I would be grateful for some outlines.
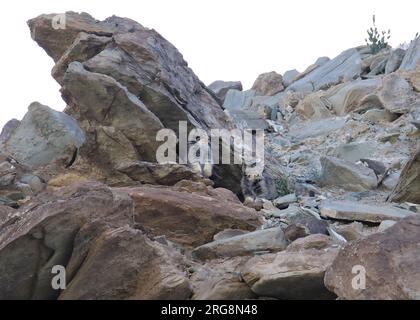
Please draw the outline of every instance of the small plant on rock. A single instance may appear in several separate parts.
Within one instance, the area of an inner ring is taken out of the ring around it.
[[[367,30],[368,36],[367,40],[365,38],[366,43],[370,49],[372,54],[375,54],[379,52],[383,49],[388,47],[388,42],[386,42],[390,39],[391,35],[391,31],[389,29],[386,33],[386,31],[383,31],[379,32],[377,27],[376,26],[376,19],[374,14],[372,18],[373,22],[373,26],[369,29]]]

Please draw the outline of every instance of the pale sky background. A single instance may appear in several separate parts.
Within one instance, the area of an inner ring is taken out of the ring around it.
[[[13,0],[1,2],[0,25],[2,43],[0,53],[1,87],[0,128],[11,118],[21,119],[32,101],[38,101],[60,111],[65,107],[59,92],[59,86],[50,75],[54,62],[31,38],[26,21],[43,13],[59,13],[67,11],[86,12],[101,20],[113,14],[134,19],[146,27],[155,29],[179,49],[189,65],[204,83],[209,84],[215,80],[241,80],[246,90],[250,87],[257,76],[263,72],[274,71],[282,74],[289,69],[303,70],[321,56],[333,57],[348,48],[364,44],[367,28],[371,26],[371,17],[375,13],[379,30],[390,28],[392,37],[390,43],[394,47],[406,41],[410,41],[420,29],[420,0],[316,0],[276,0],[120,0],[116,1],[100,0],[39,0],[33,1]]]

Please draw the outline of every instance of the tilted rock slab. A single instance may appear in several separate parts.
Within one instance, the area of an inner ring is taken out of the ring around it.
[[[340,220],[361,221],[376,223],[387,220],[398,220],[414,214],[414,213],[408,210],[398,208],[391,205],[377,204],[378,205],[369,204],[365,204],[357,202],[345,201],[323,201],[320,206],[321,216],[327,218],[331,218]]]

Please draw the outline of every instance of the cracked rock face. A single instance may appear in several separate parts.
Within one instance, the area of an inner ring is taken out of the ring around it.
[[[117,171],[115,162],[147,161],[156,163],[156,132],[163,128],[168,128],[178,132],[179,121],[187,121],[189,129],[233,129],[233,125],[210,90],[203,84],[189,67],[177,49],[154,30],[148,29],[132,20],[113,16],[103,21],[98,21],[86,13],[68,12],[60,16],[65,17],[65,29],[53,28],[53,22],[57,14],[43,15],[28,21],[32,37],[56,62],[52,72],[53,76],[62,86],[62,96],[68,105],[65,112],[75,118],[86,134],[86,142],[80,153],[81,160],[76,164],[82,167],[93,167],[97,178],[110,184],[127,183],[131,179]],[[215,167],[214,179],[217,185],[235,188],[236,193],[240,194],[240,167],[221,165]],[[118,149],[126,149],[130,155],[122,158],[118,153]]]

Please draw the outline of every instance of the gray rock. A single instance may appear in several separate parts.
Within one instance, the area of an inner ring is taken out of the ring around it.
[[[395,224],[396,224],[396,221],[390,220],[385,220],[381,222],[378,228],[378,232],[382,232],[391,227]]]
[[[289,70],[284,73],[283,76],[283,85],[286,87],[290,86],[297,78],[298,77],[300,73],[295,69],[291,70]]]
[[[241,81],[230,81],[228,82],[219,80],[210,84],[208,87],[218,98],[223,105],[227,92],[231,89],[242,91],[243,90]]]
[[[5,124],[0,134],[0,146],[5,142],[3,141],[7,141],[7,140],[15,129],[19,126],[20,122],[19,120],[15,119],[11,119]]]
[[[45,182],[44,182],[37,176],[30,174],[25,174],[20,178],[20,182],[26,184],[30,187],[32,192],[36,193],[42,191],[46,186]]]
[[[330,218],[341,220],[358,221],[377,223],[386,220],[391,220],[396,221],[414,214],[413,212],[395,207],[391,205],[381,204],[363,204],[359,202],[343,201],[323,201],[320,207],[321,217]]]
[[[301,79],[295,82],[287,88],[287,90],[311,92],[327,87],[338,84],[346,80],[351,80],[359,76],[362,71],[361,67],[362,61],[359,52],[354,48],[345,51],[335,58],[327,62],[310,73]]]
[[[400,172],[393,172],[383,179],[382,184],[386,190],[391,191],[396,187],[400,178]]]
[[[284,250],[287,246],[287,242],[285,238],[284,233],[280,227],[255,231],[229,238],[208,243],[196,248],[192,252],[192,256],[197,259],[203,260],[207,260],[224,257],[230,257],[244,255],[248,255],[260,251],[277,251]]]
[[[223,108],[229,110],[238,109],[242,109],[249,105],[252,97],[253,98],[257,94],[255,90],[240,91],[238,90],[232,89],[227,92],[223,105]]]
[[[3,161],[5,162],[0,163],[0,188],[2,188],[10,186],[14,181],[17,173],[16,169],[12,164],[7,161]]]
[[[288,207],[290,204],[295,203],[298,201],[298,200],[295,194],[294,193],[288,195],[279,197],[273,201],[273,203],[276,207],[280,209],[284,209]]]
[[[15,159],[20,163],[31,167],[36,168],[50,164],[56,164],[63,167],[70,164],[75,154],[85,141],[85,136],[83,132],[79,127],[76,121],[69,116],[61,112],[56,111],[44,105],[34,102],[29,106],[28,111],[19,125],[10,135],[8,139],[3,143],[2,152],[9,155]]]
[[[343,144],[339,146],[334,150],[332,155],[338,158],[351,162],[356,162],[363,158],[368,158],[372,156],[376,150],[378,146],[375,142],[355,142],[351,143]]]
[[[216,241],[222,240],[249,233],[249,231],[247,231],[239,229],[226,229],[224,230],[219,232],[213,236],[213,240]]]
[[[385,67],[385,74],[388,74],[393,72],[397,70],[400,66],[406,53],[406,51],[400,48],[396,48],[398,49],[393,50],[390,55],[388,59],[387,63]]]
[[[344,117],[335,117],[333,118],[313,121],[302,124],[298,124],[291,126],[289,133],[292,138],[296,140],[303,140],[309,138],[313,138],[319,136],[325,135],[341,129],[345,126],[347,119]]]
[[[322,157],[321,160],[322,171],[320,179],[322,184],[326,186],[334,186],[342,188],[345,190],[354,191],[361,191],[373,189],[377,187],[377,178],[374,171],[361,165],[357,165],[347,161],[332,157]]]
[[[402,70],[415,70],[416,68],[417,63],[420,58],[420,36],[418,36],[411,42],[409,47],[402,61],[399,69]]]

